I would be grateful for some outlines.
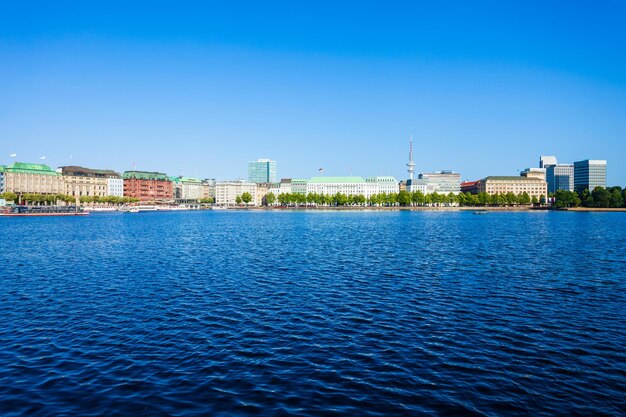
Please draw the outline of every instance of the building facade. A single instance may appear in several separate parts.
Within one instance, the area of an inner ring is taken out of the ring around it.
[[[461,174],[451,171],[444,170],[431,173],[423,173],[419,174],[417,179],[407,181],[407,191],[411,192],[420,191],[425,194],[437,193],[446,195],[450,193],[457,194],[460,192]]]
[[[215,204],[228,206],[236,204],[236,198],[247,192],[252,196],[252,200],[251,205],[256,204],[257,198],[257,185],[256,183],[241,181],[217,181],[215,188]]]
[[[124,193],[125,197],[137,198],[141,201],[150,201],[169,200],[173,199],[173,185],[171,180],[166,174],[157,172],[133,171],[127,171],[123,173]]]
[[[548,165],[546,168],[546,179],[548,186],[548,193],[554,193],[559,190],[574,191],[574,164],[557,164],[555,165]]]
[[[376,176],[374,177],[369,177],[365,179],[367,185],[369,189],[367,197],[376,194],[393,194],[399,192],[399,184],[397,180],[393,177],[389,176]]]
[[[478,194],[478,181],[465,181],[460,184],[460,188],[461,192],[462,193]]]
[[[368,187],[365,181],[362,177],[350,176],[352,177],[313,177],[308,181],[306,189],[306,194],[310,193],[328,195],[334,195],[338,193],[350,196],[351,195],[362,195],[368,197],[371,193],[371,188]]]
[[[204,179],[202,182],[202,198],[205,199],[211,198],[215,202],[216,181],[215,179]]]
[[[123,197],[124,193],[124,188],[123,186],[124,182],[121,176],[117,178],[107,178],[107,195],[112,196],[119,197]]]
[[[547,200],[547,182],[538,178],[518,176],[490,176],[478,181],[477,190],[479,193],[484,192],[491,195],[498,194],[505,194],[510,192],[517,195],[527,193],[531,198],[536,197],[539,201],[542,197]]]
[[[101,197],[113,195],[121,196],[117,187],[121,184],[123,185],[123,181],[118,173],[111,170],[103,170],[91,169],[78,166],[65,166],[57,169],[63,177],[65,188],[64,194],[74,196],[96,196]]]
[[[5,192],[5,188],[4,179],[5,177],[4,172],[5,166],[1,165],[0,166],[0,194],[1,194]]]
[[[277,180],[277,162],[269,159],[260,159],[256,161],[250,161],[248,164],[248,181],[254,183],[275,183]]]
[[[546,168],[527,168],[519,173],[523,177],[540,179],[545,181],[546,179]]]
[[[574,186],[576,191],[581,192],[586,189],[590,191],[597,187],[606,187],[606,174],[607,164],[606,160],[584,160],[582,161],[574,162]]]
[[[554,156],[540,156],[539,167],[540,168],[547,168],[547,166],[553,165],[557,165],[557,158]]]
[[[297,194],[306,194],[307,192],[307,186],[308,180],[304,179],[292,179],[291,182],[291,192]]]
[[[41,194],[64,194],[65,190],[63,176],[46,165],[16,162],[2,168],[3,176],[3,192],[12,192],[19,195],[28,193]]]

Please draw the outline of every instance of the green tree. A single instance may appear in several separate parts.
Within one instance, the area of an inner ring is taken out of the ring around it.
[[[531,199],[528,193],[526,191],[518,196],[518,201],[520,205],[530,205],[531,203]]]
[[[610,207],[615,208],[623,207],[624,201],[622,194],[622,191],[620,187],[612,187],[610,195]]]
[[[592,193],[594,204],[595,207],[606,208],[610,207],[610,200],[611,196],[609,192],[603,187],[595,187]]]
[[[12,192],[5,192],[0,195],[0,198],[2,198],[6,200],[8,202],[12,202],[16,200],[18,195]]]
[[[241,205],[242,204],[242,200],[241,196],[237,195],[235,201],[237,205]]]
[[[402,190],[398,193],[397,200],[401,207],[402,206],[407,206],[411,204],[411,195],[408,191],[404,190]]]
[[[244,192],[241,196],[241,198],[242,202],[246,204],[246,205],[250,203],[252,200],[253,199],[251,194],[248,192]]]
[[[625,187],[622,192],[623,202],[623,207],[626,207],[626,187]]]
[[[533,195],[531,201],[532,205],[536,205],[539,204],[539,201],[535,195]]]
[[[276,200],[276,196],[272,193],[270,191],[265,197],[265,202],[267,206],[269,206],[273,205]]]

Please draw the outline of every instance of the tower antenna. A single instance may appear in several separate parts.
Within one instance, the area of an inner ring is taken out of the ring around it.
[[[413,147],[412,134],[410,134],[410,143],[409,158],[409,162],[406,164],[408,169],[407,170],[409,174],[409,180],[412,182],[415,169],[415,164],[413,160]]]

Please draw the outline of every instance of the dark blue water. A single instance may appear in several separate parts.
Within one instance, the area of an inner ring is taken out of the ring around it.
[[[617,415],[626,413],[626,213],[491,213],[480,217],[469,213],[347,212],[190,212],[186,213],[96,214],[83,218],[0,218],[0,416],[27,415],[213,415],[375,416],[380,415]]]

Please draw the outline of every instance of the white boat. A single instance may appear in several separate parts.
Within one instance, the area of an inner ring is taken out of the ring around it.
[[[227,210],[227,207],[225,206],[214,206],[210,208],[213,210]]]
[[[156,211],[160,209],[156,206],[148,205],[140,205],[138,206],[124,206],[119,208],[118,211],[132,213],[144,212],[151,211]]]

